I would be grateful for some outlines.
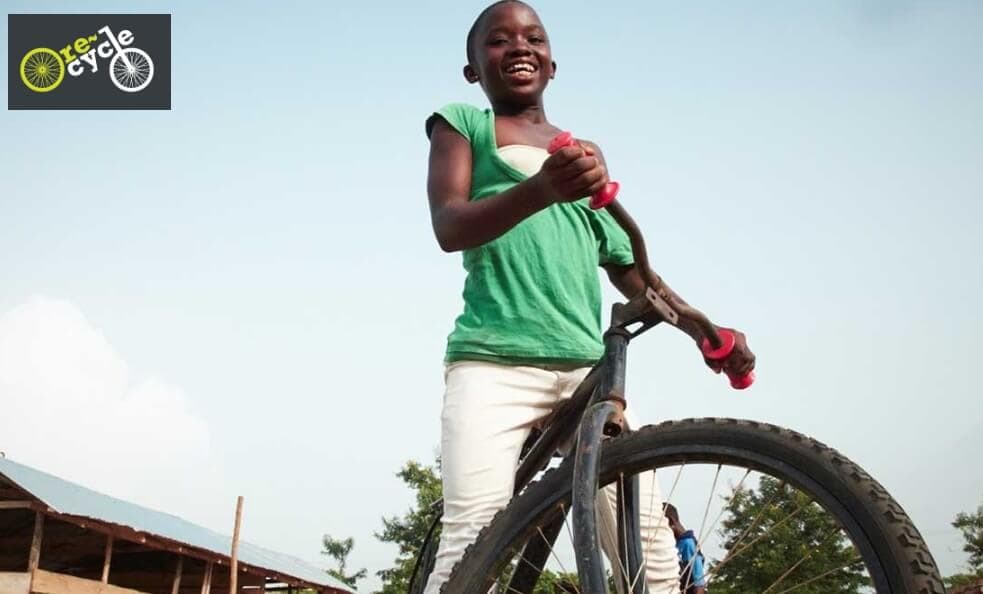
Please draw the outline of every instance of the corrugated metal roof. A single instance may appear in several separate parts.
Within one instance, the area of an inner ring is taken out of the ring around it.
[[[0,473],[49,507],[62,514],[86,518],[130,528],[147,534],[165,538],[226,557],[230,554],[231,538],[172,515],[160,512],[105,495],[5,458],[0,458]],[[239,561],[245,564],[315,584],[350,592],[354,590],[335,579],[322,570],[294,557],[272,551],[241,541],[238,550]]]

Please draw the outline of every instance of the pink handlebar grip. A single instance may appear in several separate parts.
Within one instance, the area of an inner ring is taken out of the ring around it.
[[[732,331],[725,329],[719,329],[718,332],[722,342],[721,348],[713,349],[708,339],[704,338],[701,349],[705,357],[709,359],[719,361],[727,358],[732,351],[736,343],[736,337]],[[755,378],[753,370],[744,376],[737,375],[727,371],[731,386],[735,389],[744,389],[752,385]]]
[[[596,210],[604,207],[614,201],[619,191],[620,187],[619,183],[612,181],[591,197],[590,203],[590,207]],[[561,149],[568,146],[574,146],[577,144],[571,132],[565,131],[553,138],[548,148],[548,152],[552,154]]]

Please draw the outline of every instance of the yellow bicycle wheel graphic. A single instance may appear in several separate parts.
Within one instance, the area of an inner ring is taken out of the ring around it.
[[[33,91],[41,93],[53,90],[63,81],[65,73],[65,65],[58,53],[48,48],[36,48],[29,51],[23,58],[20,65],[20,77],[24,84]]]

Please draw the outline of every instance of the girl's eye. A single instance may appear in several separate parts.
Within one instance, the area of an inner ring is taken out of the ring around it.
[[[536,44],[541,44],[545,42],[545,38],[538,36],[531,36],[529,39],[530,42]]]
[[[493,46],[498,46],[504,44],[508,42],[508,40],[504,38],[494,38],[488,43]]]

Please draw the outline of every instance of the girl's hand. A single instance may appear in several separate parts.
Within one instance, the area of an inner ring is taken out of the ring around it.
[[[594,143],[590,141],[581,139],[577,139],[577,142],[581,145],[588,156],[594,156],[598,161],[600,166],[603,170],[605,175],[609,175],[606,164],[606,160],[600,148]]]
[[[729,355],[724,359],[720,360],[714,360],[704,357],[705,362],[716,374],[725,371],[730,375],[739,376],[745,376],[753,370],[755,365],[755,356],[747,344],[746,337],[743,333],[735,329],[727,329],[734,333],[735,339],[735,344],[733,349]]]
[[[575,201],[594,194],[602,189],[609,181],[606,168],[594,145],[581,143],[579,146],[565,147],[554,153],[544,162],[540,172],[531,178],[539,185],[544,196],[550,203]]]

